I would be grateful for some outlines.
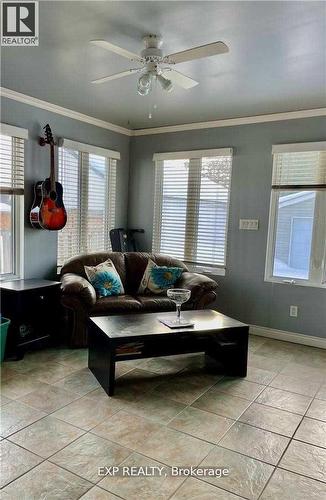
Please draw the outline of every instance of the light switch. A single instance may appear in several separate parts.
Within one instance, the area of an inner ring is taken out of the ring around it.
[[[240,219],[239,225],[239,229],[244,230],[258,230],[259,223],[258,219]]]

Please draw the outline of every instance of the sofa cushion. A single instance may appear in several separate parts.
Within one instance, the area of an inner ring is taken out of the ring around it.
[[[83,277],[83,278],[87,279],[85,271],[84,266],[96,266],[101,263],[109,259],[112,261],[120,277],[123,284],[124,288],[126,287],[126,276],[125,261],[124,254],[120,252],[96,252],[98,253],[83,254],[72,258],[65,262],[65,263],[61,270],[61,276],[67,273],[73,273]]]
[[[173,311],[176,307],[174,302],[171,301],[168,297],[164,296],[159,296],[155,295],[149,296],[142,296],[140,295],[136,297],[141,304],[143,312],[169,311]]]
[[[137,294],[138,289],[148,263],[149,258],[150,259],[159,266],[176,267],[180,267],[185,271],[189,270],[184,263],[178,259],[171,257],[159,254],[155,254],[140,252],[125,252],[126,278],[127,283],[125,288],[129,294]]]
[[[120,295],[124,294],[124,289],[119,275],[116,270],[114,265],[110,258],[104,262],[95,266],[84,266],[85,272],[88,279],[95,289],[97,293],[98,297],[104,297],[109,296]]]
[[[89,313],[90,316],[95,315],[103,315],[118,314],[122,314],[130,312],[138,312],[142,309],[142,305],[136,298],[129,295],[121,295],[117,296],[112,296],[99,298],[91,309]]]
[[[149,258],[148,263],[143,276],[138,290],[138,294],[144,295],[161,294],[170,288],[172,288],[177,280],[181,276],[183,269],[179,267],[175,267],[159,266],[150,259]]]

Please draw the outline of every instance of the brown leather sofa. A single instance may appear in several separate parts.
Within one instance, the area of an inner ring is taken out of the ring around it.
[[[113,252],[96,253],[80,255],[68,260],[62,268],[61,275],[62,303],[68,314],[69,343],[71,347],[86,347],[88,342],[87,325],[88,317],[143,312],[158,312],[175,310],[175,304],[165,295],[159,295],[141,296],[137,295],[137,290],[150,257],[158,266],[173,266],[182,267],[184,270],[175,287],[191,289],[191,298],[183,307],[183,309],[203,309],[215,300],[217,285],[215,281],[203,275],[190,272],[183,262],[174,258],[157,254],[131,252],[127,253]],[[109,258],[112,260],[119,274],[125,289],[125,295],[97,298],[93,287],[86,278],[84,266],[95,266]]]

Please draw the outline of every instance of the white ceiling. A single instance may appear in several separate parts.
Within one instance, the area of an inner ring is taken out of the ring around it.
[[[40,47],[2,47],[2,69],[1,86],[120,125],[134,129],[314,108],[326,106],[326,3],[310,1],[235,2],[151,1],[140,2],[82,1],[41,1],[40,6]],[[159,89],[148,98],[137,95],[136,87],[137,75],[96,86],[90,84],[90,80],[127,69],[133,65],[128,60],[89,44],[90,39],[104,39],[137,53],[143,49],[142,36],[149,32],[161,34],[164,39],[164,52],[170,53],[219,40],[224,41],[231,51],[227,54],[178,65],[179,70],[199,81],[199,86],[189,90],[176,89],[168,94]],[[157,107],[152,119],[148,118],[149,107],[155,103]]]

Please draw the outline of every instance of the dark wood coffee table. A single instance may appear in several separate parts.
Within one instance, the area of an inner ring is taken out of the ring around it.
[[[175,313],[153,313],[122,315],[103,317],[92,317],[89,321],[89,355],[88,366],[109,396],[113,396],[115,383],[115,363],[119,361],[198,352],[203,352],[221,365],[225,374],[233,376],[245,377],[247,372],[248,326],[238,321],[212,310],[183,311],[182,315],[185,319],[195,323],[193,327],[171,329],[160,322],[157,318],[174,318]]]

